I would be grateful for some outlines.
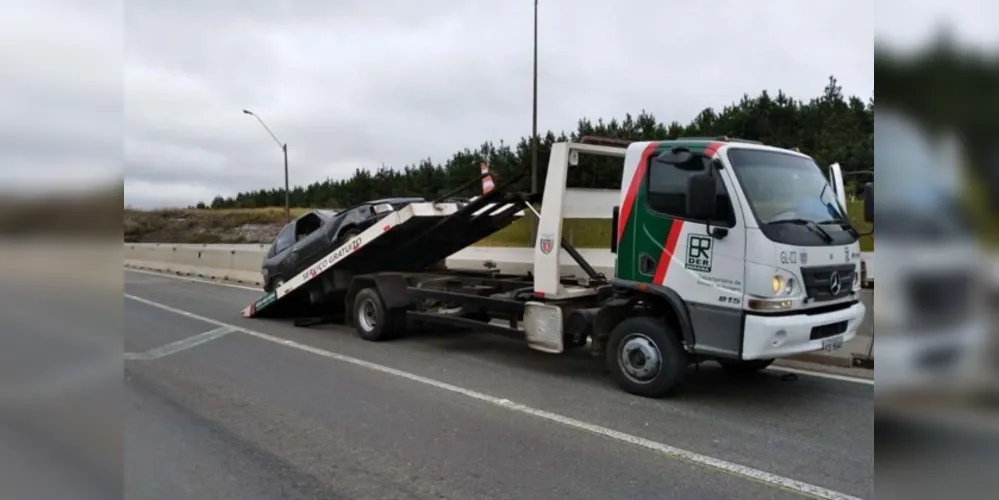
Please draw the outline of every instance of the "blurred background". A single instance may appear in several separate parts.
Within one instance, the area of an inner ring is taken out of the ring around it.
[[[999,485],[995,472],[999,457],[999,325],[995,321],[999,295],[999,103],[999,29],[999,3],[982,1],[932,2],[876,1],[875,66],[876,94],[875,130],[875,172],[883,175],[875,184],[878,280],[874,293],[876,409],[875,437],[879,497],[895,499],[950,498],[994,498]]]
[[[999,296],[999,74],[999,3],[986,1],[877,0],[874,38],[876,91],[875,172],[885,174],[874,185],[878,237],[875,324],[878,490],[882,499],[995,498],[999,477],[999,325],[995,320]],[[86,12],[72,2],[44,1],[53,30],[35,30],[33,20],[4,15],[0,24],[0,64],[24,69],[25,78],[0,78],[4,163],[0,171],[0,395],[0,490],[4,498],[120,498],[123,423],[115,398],[121,379],[121,259],[119,242],[123,193],[121,134],[94,134],[87,125],[97,122],[122,130],[122,31],[106,29],[122,16],[123,2],[87,2]],[[74,76],[46,61],[48,52],[72,53],[81,71]],[[16,159],[31,146],[53,152],[50,165],[25,164]],[[84,40],[56,27],[71,18],[77,30],[91,20],[94,31]],[[46,128],[53,141],[33,145],[26,139],[32,127]],[[81,90],[62,100],[50,99],[53,84]]]
[[[124,419],[120,403],[122,326],[121,216],[123,196],[122,157],[122,74],[124,45],[121,31],[123,2],[103,0],[84,2],[49,0],[22,2],[0,0],[0,64],[4,69],[0,84],[0,499],[69,498],[121,498]]]

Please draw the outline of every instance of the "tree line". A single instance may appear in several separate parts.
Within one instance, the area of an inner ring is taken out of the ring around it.
[[[627,113],[623,119],[601,120],[579,119],[576,130],[569,133],[539,132],[539,189],[543,189],[549,153],[553,143],[589,136],[597,136],[636,141],[684,137],[725,136],[762,141],[767,144],[787,148],[797,148],[813,157],[823,169],[837,161],[847,171],[873,171],[873,133],[874,101],[872,96],[865,100],[856,96],[845,97],[834,75],[830,76],[822,94],[806,102],[789,97],[780,90],[775,96],[765,91],[754,97],[745,94],[740,101],[718,110],[706,108],[685,126],[675,121],[665,125],[645,110],[636,116]],[[292,207],[327,208],[342,208],[371,199],[399,196],[421,196],[431,199],[448,194],[476,195],[481,186],[475,182],[463,193],[451,193],[479,176],[479,163],[485,159],[499,184],[531,169],[531,137],[523,137],[515,144],[486,142],[474,150],[467,148],[455,153],[444,163],[436,163],[429,158],[395,169],[385,166],[372,170],[358,169],[347,179],[329,179],[293,188],[289,194]],[[568,180],[569,187],[591,187],[614,189],[620,188],[621,164],[616,158],[580,157],[580,167],[570,170]],[[218,196],[208,205],[199,202],[198,208],[248,208],[284,206],[284,188],[245,192],[229,197]],[[530,187],[529,175],[518,181],[518,188],[527,191]]]

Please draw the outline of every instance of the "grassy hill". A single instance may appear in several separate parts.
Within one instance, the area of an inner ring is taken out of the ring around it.
[[[284,224],[283,208],[207,210],[187,209],[149,211],[124,210],[124,238],[126,242],[193,243],[270,243]],[[566,219],[563,225],[564,236],[575,246],[581,248],[609,248],[611,226],[609,220],[593,219]],[[494,246],[511,247],[528,246],[529,236],[529,223],[527,219],[523,219],[478,243],[479,246]],[[862,233],[871,231],[871,226],[863,221],[862,202],[850,202],[848,209],[851,220]],[[862,251],[873,251],[873,237],[865,237],[861,241]],[[292,209],[293,218],[304,213],[309,209]]]

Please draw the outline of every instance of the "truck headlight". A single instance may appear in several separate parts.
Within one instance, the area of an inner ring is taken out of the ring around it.
[[[772,291],[775,296],[789,296],[794,294],[797,292],[798,284],[794,277],[785,277],[779,274],[775,274],[772,279]]]
[[[801,286],[799,280],[791,273],[783,271],[776,271],[772,277],[771,284],[771,292],[773,297],[788,297],[795,296],[801,293]]]
[[[780,295],[784,288],[784,278],[780,275],[774,275],[772,279],[772,291],[774,295]]]
[[[794,277],[790,277],[785,281],[784,290],[784,295],[791,295],[795,293],[797,288],[797,283]]]

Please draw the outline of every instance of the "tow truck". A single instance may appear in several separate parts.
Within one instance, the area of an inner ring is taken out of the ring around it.
[[[467,203],[430,202],[410,204],[392,213],[242,310],[246,317],[292,317],[299,327],[331,321],[352,327],[363,340],[384,342],[420,328],[448,328],[493,333],[523,341],[529,348],[554,355],[585,347],[604,362],[621,390],[640,396],[663,397],[680,392],[690,365],[713,360],[735,375],[764,369],[777,358],[838,348],[855,336],[866,311],[860,299],[860,240],[837,196],[842,192],[842,176],[830,184],[812,158],[800,152],[727,137],[683,138],[655,141],[623,142],[586,137],[576,142],[558,142],[552,146],[543,193],[522,193],[512,190],[520,175],[495,184]],[[561,236],[568,169],[580,165],[580,154],[616,158],[623,162],[619,203],[612,208],[610,249],[616,255],[613,276],[601,275]],[[527,211],[539,218],[532,271],[523,275],[504,274],[498,270],[459,270],[440,265],[448,256],[508,226]],[[574,260],[585,275],[560,275],[562,254]]]

